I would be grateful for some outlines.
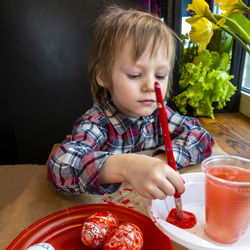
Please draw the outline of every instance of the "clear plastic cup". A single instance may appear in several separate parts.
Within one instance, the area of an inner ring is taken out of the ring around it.
[[[205,232],[210,238],[218,242],[226,244],[230,244],[235,242],[244,234],[248,227],[250,222],[250,160],[236,156],[224,155],[220,155],[216,156],[213,156],[206,159],[202,162],[202,169],[205,175],[205,201],[206,221]]]

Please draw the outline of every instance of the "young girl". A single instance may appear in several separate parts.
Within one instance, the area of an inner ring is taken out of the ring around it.
[[[182,194],[185,188],[181,176],[168,165],[164,151],[162,133],[158,114],[154,89],[154,82],[158,81],[161,86],[163,97],[169,92],[171,81],[171,75],[175,58],[175,42],[173,32],[157,17],[150,14],[134,10],[124,10],[117,7],[110,7],[98,18],[92,46],[90,52],[88,74],[93,97],[95,102],[94,106],[75,122],[71,138],[66,139],[54,153],[48,163],[48,179],[58,190],[73,193],[88,193],[97,194],[112,193],[116,191],[122,182],[129,182],[141,196],[150,199],[163,199],[168,195],[174,195],[175,190]],[[210,155],[214,141],[210,134],[203,128],[197,120],[189,117],[182,116],[166,106],[173,150],[177,168],[183,167],[200,162]],[[143,155],[135,152],[153,150],[153,156]]]

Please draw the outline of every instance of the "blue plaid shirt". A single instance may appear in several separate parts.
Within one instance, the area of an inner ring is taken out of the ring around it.
[[[116,109],[107,99],[104,106],[95,105],[76,121],[73,128],[72,136],[64,140],[60,146],[52,155],[48,162],[48,179],[54,186],[58,190],[71,193],[83,193],[102,194],[115,192],[119,187],[121,183],[111,184],[100,184],[99,179],[99,174],[102,167],[110,155],[118,154],[131,153],[148,150],[164,150],[162,132],[157,109],[152,115],[140,119],[130,118],[125,116]],[[198,120],[187,116],[183,116],[166,106],[170,134],[172,142],[172,146],[177,168],[179,168],[198,163],[211,155],[212,148],[214,141],[212,137],[200,124]]]

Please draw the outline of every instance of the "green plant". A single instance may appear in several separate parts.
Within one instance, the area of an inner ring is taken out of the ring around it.
[[[221,55],[216,51],[203,50],[202,52],[198,53],[198,45],[191,42],[187,42],[188,35],[182,36],[183,43],[181,61],[181,75],[179,85],[183,91],[178,95],[173,98],[175,104],[181,113],[187,114],[187,108],[188,106],[192,107],[194,116],[206,116],[214,118],[214,105],[218,109],[222,109],[230,99],[231,96],[235,93],[236,87],[234,87],[230,81],[233,77],[233,75],[229,75],[230,57],[227,52],[223,52]]]
[[[211,13],[208,5],[205,0],[194,0],[188,6],[187,10],[191,10],[193,15],[186,20],[192,27],[190,33],[182,37],[183,43],[181,54],[181,77],[179,82],[182,92],[173,98],[175,104],[181,113],[186,114],[189,106],[193,109],[193,115],[198,116],[206,116],[214,118],[214,108],[221,109],[226,105],[226,103],[235,92],[237,88],[232,85],[230,81],[234,75],[229,75],[231,51],[233,39],[240,43],[247,52],[250,53],[250,21],[243,15],[250,12],[250,8],[244,4],[243,0],[215,0],[215,4],[224,12],[220,15]]]

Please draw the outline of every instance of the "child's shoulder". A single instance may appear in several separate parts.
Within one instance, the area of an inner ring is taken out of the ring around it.
[[[88,122],[93,123],[97,125],[104,125],[108,123],[108,119],[106,114],[101,106],[95,104],[92,108],[86,111],[83,115],[78,118],[74,125],[75,126],[79,125],[81,123],[86,123],[84,122],[90,123]]]

